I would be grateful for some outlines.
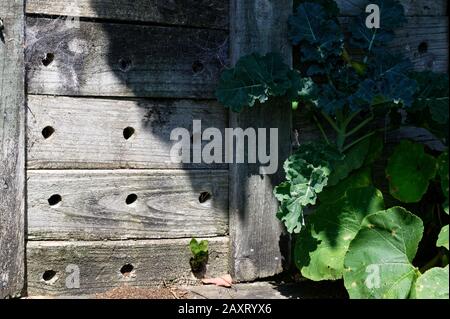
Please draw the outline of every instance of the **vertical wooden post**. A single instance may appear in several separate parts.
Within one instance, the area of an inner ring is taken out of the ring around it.
[[[25,247],[24,238],[25,230],[24,221],[25,197],[24,193],[25,177],[25,142],[24,69],[24,0],[2,0],[0,4],[0,16],[3,26],[0,37],[0,298],[12,297],[20,295],[24,287],[24,263]]]
[[[265,278],[280,273],[283,269],[283,258],[289,258],[289,252],[284,257],[282,252],[288,245],[288,241],[284,240],[283,227],[275,216],[278,204],[273,195],[273,188],[283,179],[282,166],[285,159],[289,156],[291,149],[291,135],[292,117],[291,108],[288,102],[272,102],[261,106],[257,106],[240,114],[230,114],[230,127],[250,128],[279,128],[279,169],[277,174],[264,176],[259,174],[259,165],[249,164],[230,164],[230,201],[231,273],[237,281],[249,281],[259,278]],[[292,66],[292,50],[288,42],[287,21],[293,6],[292,0],[231,0],[231,57],[233,65],[244,55],[256,52],[263,54],[270,52],[280,52],[285,62]]]

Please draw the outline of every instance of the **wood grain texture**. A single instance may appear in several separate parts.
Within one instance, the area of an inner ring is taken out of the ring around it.
[[[24,192],[25,178],[25,112],[24,97],[25,93],[24,86],[24,1],[18,0],[2,0],[0,7],[0,19],[2,19],[3,30],[1,30],[0,49],[0,299],[10,296],[19,296],[24,286],[24,236],[25,232],[24,219],[25,196]]]
[[[231,259],[230,265],[233,278],[240,281],[251,281],[255,279],[269,277],[279,273],[283,270],[283,251],[287,246],[284,241],[283,228],[275,216],[278,206],[277,200],[273,197],[273,188],[283,179],[282,168],[282,163],[288,156],[291,150],[291,111],[289,103],[271,103],[262,107],[255,107],[240,114],[231,114],[230,127],[279,128],[279,171],[273,175],[259,175],[259,165],[251,164],[230,164],[230,225]],[[292,65],[292,51],[287,38],[287,20],[292,11],[292,0],[233,0],[231,6],[231,59],[235,64],[241,56],[255,52],[263,54],[272,51],[279,51],[287,64]]]
[[[122,285],[141,287],[153,287],[167,283],[190,284],[195,283],[196,279],[191,272],[189,261],[192,255],[188,246],[190,239],[172,240],[100,242],[28,242],[27,247],[28,260],[27,264],[28,292],[30,296],[46,295],[51,296],[76,295],[87,295],[106,291]],[[206,276],[211,277],[222,275],[228,271],[228,238],[209,238],[209,261]],[[67,276],[71,274],[65,271],[68,265],[75,265],[79,267],[80,273],[80,289],[70,289],[66,287]],[[124,277],[120,271],[123,266],[128,264],[134,267],[132,272]],[[57,274],[52,280],[44,281],[43,274],[47,271],[53,271]]]
[[[28,240],[92,240],[115,239],[146,239],[212,236],[224,235],[228,233],[228,171],[207,171],[197,170],[191,171],[151,170],[77,171],[28,171]],[[59,195],[62,201],[54,206],[49,205],[49,199],[54,195]],[[199,201],[200,195],[206,191],[211,196],[204,204]],[[127,204],[127,196],[135,194],[138,200],[131,204]]]
[[[64,0],[27,0],[26,13],[78,17],[95,18],[157,23],[188,26],[207,27],[213,28],[228,29],[229,25],[229,5],[227,0],[132,0],[78,0],[70,1],[70,5]]]
[[[405,9],[405,14],[408,16],[443,16],[447,15],[447,8],[448,4],[447,0],[400,0]],[[360,13],[365,11],[365,5],[372,2],[366,0],[336,0],[341,10],[341,15],[346,16],[350,16],[359,15]]]
[[[60,19],[27,18],[27,44],[26,48],[28,93],[33,94],[63,95],[159,97],[180,98],[213,98],[219,74],[227,60],[228,54],[228,32],[214,30],[153,26],[140,26],[104,23],[80,22],[79,28],[68,25]]]
[[[410,17],[406,26],[396,32],[396,39],[388,46],[393,50],[401,53],[406,57],[410,58],[414,65],[417,71],[430,70],[435,72],[448,73],[449,52],[448,39],[449,34],[448,29],[449,25],[448,21],[448,17]],[[419,47],[423,48],[424,51],[420,50]]]
[[[27,164],[29,169],[56,168],[60,169],[119,168],[216,168],[228,169],[227,164],[178,164],[171,161],[170,150],[177,141],[170,140],[172,130],[183,127],[192,133],[193,120],[201,120],[203,129],[213,127],[223,131],[227,125],[228,117],[227,110],[213,101],[189,100],[117,100],[56,97],[28,95],[28,106],[27,144],[28,152]],[[42,131],[50,126],[55,132],[46,140]],[[134,133],[128,140],[123,136],[126,128],[134,128]]]

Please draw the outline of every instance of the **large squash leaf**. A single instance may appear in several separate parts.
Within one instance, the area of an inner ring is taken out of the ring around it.
[[[297,71],[291,70],[288,65],[284,63],[280,55],[276,53],[270,53],[264,56],[255,53],[244,57],[239,60],[234,68],[224,71],[222,74],[216,94],[217,99],[225,106],[230,108],[236,112],[240,112],[245,107],[251,107],[258,101],[262,103],[266,102],[270,96],[281,96],[288,95],[291,97],[301,90],[302,81]]]
[[[366,166],[358,170],[357,170],[341,181],[337,185],[331,186],[327,186],[319,195],[319,201],[322,203],[329,202],[333,202],[344,196],[348,189],[369,187],[369,186],[373,185],[372,172],[371,167]]]
[[[449,266],[443,268],[433,268],[429,270],[419,277],[415,283],[412,291],[411,298],[418,299],[449,299]]]
[[[402,208],[396,207],[385,211],[381,211],[368,216],[363,220],[361,229],[351,243],[345,259],[344,283],[351,298],[400,299],[408,298],[413,285],[419,274],[418,270],[412,265],[418,246],[423,234],[424,227],[421,219]]]
[[[274,189],[274,195],[280,201],[280,205],[277,217],[283,222],[290,233],[299,233],[304,224],[303,211],[306,206],[316,204],[317,196],[327,184],[329,176],[331,172],[331,161],[335,160],[341,156],[337,151],[327,145],[318,143],[308,143],[301,146],[298,151],[288,158],[284,165],[287,181],[283,183]]]
[[[337,185],[339,182],[349,176],[349,174],[365,165],[372,164],[375,159],[379,156],[382,150],[383,146],[382,138],[378,135],[374,135],[373,137],[366,139],[352,147],[351,149],[346,152],[344,158],[340,160],[333,163],[333,170],[329,178],[328,185],[331,186]]]
[[[448,251],[449,247],[449,225],[447,225],[442,228],[437,241],[437,247],[445,247]]]
[[[444,204],[444,210],[448,215],[449,213],[449,155],[448,151],[445,151],[438,159],[438,173],[441,181],[441,185],[443,193],[446,198],[446,202]]]
[[[407,203],[412,203],[419,202],[428,189],[429,181],[435,177],[437,169],[437,164],[435,158],[425,153],[424,146],[419,144],[408,141],[402,141],[397,147],[389,160],[386,171],[386,175],[390,183],[390,192],[392,196],[401,201]]]
[[[351,241],[355,237],[361,226],[361,222],[367,215],[384,209],[384,204],[383,197],[380,191],[372,187],[365,188],[348,189],[343,197],[334,202],[326,202],[320,205],[315,212],[308,220],[308,227],[302,230],[296,241],[295,250],[295,262],[304,277],[317,281],[324,280],[336,280],[342,278],[344,265],[344,259]]]

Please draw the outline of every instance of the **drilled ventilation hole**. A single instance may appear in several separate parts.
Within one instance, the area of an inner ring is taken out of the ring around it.
[[[57,273],[53,270],[46,270],[43,274],[42,278],[45,282],[49,282],[55,278],[56,274]]]
[[[126,140],[130,139],[135,133],[135,129],[131,127],[128,127],[123,130],[123,135],[125,139]]]
[[[192,65],[192,71],[196,74],[202,72],[204,69],[204,65],[203,63],[199,61],[195,61]]]
[[[125,58],[121,58],[120,60],[119,58],[119,67],[121,71],[126,72],[131,69],[131,67],[132,63],[130,59]]]
[[[123,266],[122,267],[120,270],[121,274],[126,277],[130,276],[134,269],[134,266],[131,264],[127,264]]]
[[[426,42],[421,42],[418,47],[418,51],[420,54],[424,54],[428,52],[428,43]]]
[[[212,195],[208,192],[202,192],[199,197],[199,202],[201,203],[205,203],[211,199]]]
[[[126,203],[127,205],[131,205],[135,203],[137,201],[138,197],[136,194],[132,194],[128,195],[126,199]]]
[[[62,197],[58,194],[54,194],[56,195],[52,195],[48,200],[49,205],[53,207],[54,207],[60,204],[62,200]]]
[[[47,67],[53,62],[55,57],[53,53],[47,53],[45,57],[45,58],[42,59],[42,64],[46,67]]]
[[[49,126],[45,127],[42,131],[42,134],[45,139],[48,139],[49,138],[54,134],[55,130],[53,127]]]

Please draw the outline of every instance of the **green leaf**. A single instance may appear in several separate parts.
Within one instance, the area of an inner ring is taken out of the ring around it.
[[[401,201],[407,203],[412,203],[419,202],[428,189],[429,181],[435,177],[437,169],[437,163],[435,158],[425,153],[424,146],[419,144],[408,141],[402,141],[397,147],[389,160],[386,171],[386,175],[390,183],[390,192],[392,196]]]
[[[192,238],[189,245],[192,253],[193,254],[195,258],[196,257],[203,254],[208,253],[208,241],[204,240],[203,240],[199,242],[194,238]]]
[[[422,72],[413,72],[411,76],[418,84],[418,88],[415,101],[413,107],[413,111],[428,109],[431,115],[432,120],[439,124],[446,124],[449,120],[449,79],[448,74],[435,73],[428,71]]]
[[[319,201],[322,203],[333,202],[344,196],[346,191],[353,188],[359,188],[368,187],[373,185],[372,175],[372,171],[370,167],[364,167],[352,173],[350,176],[343,180],[335,186],[327,186],[319,195]]]
[[[365,50],[368,54],[372,52],[378,52],[384,49],[386,45],[394,39],[394,31],[406,23],[406,19],[403,6],[398,1],[392,0],[371,0],[366,2],[368,3],[379,5],[380,11],[380,29],[370,29],[366,27],[366,20],[368,15],[363,9],[360,16],[351,25],[350,30],[352,35],[351,40],[351,45],[354,47]]]
[[[437,247],[445,247],[448,251],[449,249],[449,225],[447,225],[443,227],[439,235],[437,242]]]
[[[225,106],[230,108],[236,112],[240,112],[245,107],[252,107],[258,101],[262,103],[266,102],[270,96],[282,96],[287,94],[293,95],[301,89],[301,82],[297,72],[290,70],[289,66],[284,63],[280,55],[275,53],[270,53],[264,56],[255,53],[241,58],[234,68],[224,71],[222,74],[216,94],[217,99]]]
[[[315,143],[308,143],[301,146],[297,152],[288,158],[284,165],[287,181],[274,188],[274,195],[280,201],[280,205],[277,216],[285,225],[289,233],[299,233],[304,224],[303,212],[305,207],[316,204],[317,196],[327,184],[331,170],[331,166],[330,162],[340,157],[340,154],[334,149],[325,144]]]
[[[295,262],[304,277],[317,281],[324,280],[336,280],[342,278],[344,263],[344,259],[351,241],[356,235],[360,228],[362,221],[367,215],[378,211],[384,209],[384,204],[383,197],[380,191],[372,187],[366,187],[368,188],[348,189],[343,197],[334,202],[326,202],[320,205],[313,215],[308,220],[308,228],[303,228],[296,241],[295,250]]]
[[[338,57],[342,54],[344,43],[344,36],[337,19],[335,15],[336,11],[330,1],[319,1],[319,3],[315,2],[304,2],[299,5],[295,14],[289,18],[290,38],[294,45],[300,44],[300,51],[302,62],[310,62],[305,73],[309,76],[324,74],[330,66],[327,59],[333,56]]]
[[[413,285],[418,275],[418,270],[411,264],[416,254],[424,229],[421,219],[402,208],[396,207],[385,211],[378,212],[368,216],[363,220],[361,229],[351,243],[345,259],[344,283],[351,298],[400,299],[408,298]]]
[[[438,174],[440,178],[441,182],[441,185],[443,193],[447,200],[444,204],[444,210],[448,215],[449,213],[449,155],[448,151],[445,151],[438,159]]]
[[[321,5],[326,13],[330,18],[340,16],[340,11],[339,7],[336,2],[337,1],[331,0],[296,0],[293,4],[297,6],[303,3],[313,2]]]
[[[370,141],[371,140],[367,139],[351,148],[345,155],[344,159],[337,162],[333,164],[333,172],[330,177],[329,184],[331,186],[338,184],[341,180],[345,178],[353,171],[360,168],[364,163],[364,161],[368,153],[370,145]]]
[[[433,268],[429,270],[419,277],[415,283],[412,293],[411,297],[415,299],[449,299],[449,266],[443,268]]]
[[[406,107],[412,107],[414,100],[414,96],[417,90],[417,84],[415,80],[410,78],[407,74],[412,67],[411,63],[399,57],[393,56],[389,54],[384,54],[374,58],[371,66],[371,70],[368,77],[359,85],[359,89],[351,98],[352,102],[350,106],[355,110],[359,109],[359,104],[378,105],[388,103],[400,104]]]

